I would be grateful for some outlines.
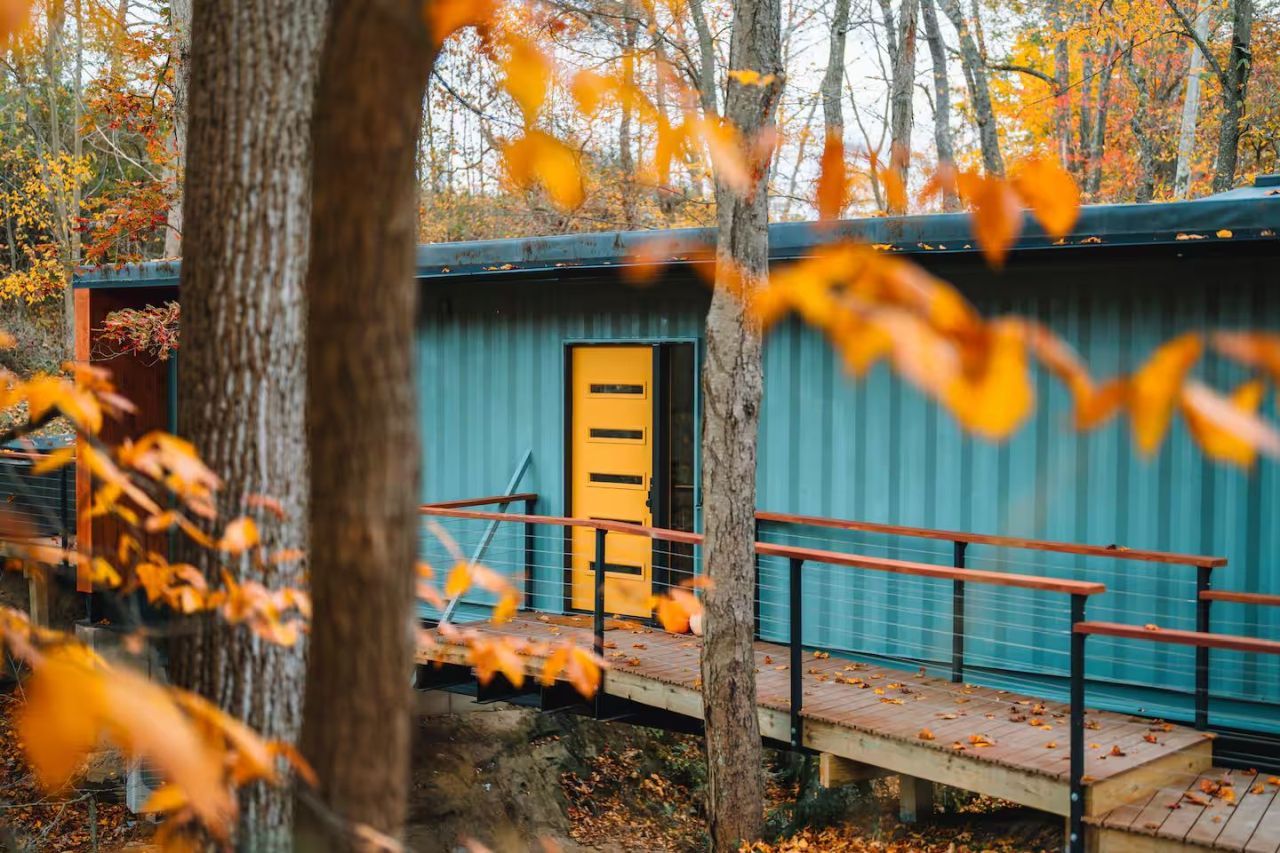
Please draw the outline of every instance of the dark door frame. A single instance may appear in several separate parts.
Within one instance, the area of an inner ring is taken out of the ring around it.
[[[652,412],[651,429],[653,453],[648,499],[653,527],[667,527],[671,508],[666,505],[664,491],[669,474],[664,463],[667,459],[670,445],[666,417],[669,393],[667,371],[671,346],[688,345],[693,347],[695,448],[700,427],[700,397],[697,380],[701,365],[700,340],[689,337],[651,338],[596,340],[566,340],[562,346],[564,407],[562,433],[564,517],[572,517],[573,495],[572,490],[573,460],[572,445],[573,391],[572,358],[574,349],[581,347],[650,347],[652,354]],[[562,606],[565,613],[582,612],[572,607],[572,528],[564,527],[563,532],[563,579]],[[659,541],[654,540],[651,561],[651,588],[670,585],[669,571],[664,559],[660,557]],[[695,483],[700,475],[700,459],[695,452]]]

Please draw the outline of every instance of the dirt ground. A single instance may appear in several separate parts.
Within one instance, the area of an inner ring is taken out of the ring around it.
[[[601,723],[566,714],[495,708],[487,711],[420,717],[415,747],[408,846],[415,851],[466,851],[469,840],[499,853],[522,853],[529,850],[658,851],[689,853],[706,849],[705,823],[702,807],[705,766],[700,739],[615,723]],[[757,851],[881,851],[885,853],[1055,850],[1061,847],[1061,821],[1029,810],[952,790],[940,791],[938,813],[919,825],[905,826],[896,820],[896,784],[892,778],[827,792],[816,785],[816,761],[768,751],[769,804],[766,819],[772,841],[757,846]]]

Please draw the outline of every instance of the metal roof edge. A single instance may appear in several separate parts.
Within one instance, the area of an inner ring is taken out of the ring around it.
[[[1131,247],[1280,239],[1280,189],[1261,186],[1240,189],[1198,200],[1166,203],[1085,205],[1071,234],[1060,240],[1051,240],[1029,212],[1024,212],[1021,233],[1010,250],[1016,253],[1068,247]],[[416,277],[421,280],[473,277],[505,278],[518,273],[613,269],[634,263],[633,257],[642,250],[677,263],[688,262],[691,251],[714,246],[713,227],[661,230],[599,232],[420,245],[416,252]],[[841,220],[832,222],[785,222],[770,224],[770,259],[780,261],[804,257],[819,245],[845,238],[877,245],[886,251],[911,255],[977,253],[968,212]],[[96,268],[74,276],[75,288],[132,287],[178,285],[180,260],[165,260]]]

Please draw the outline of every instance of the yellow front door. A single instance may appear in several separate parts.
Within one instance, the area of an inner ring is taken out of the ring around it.
[[[571,516],[612,520],[652,526],[649,492],[653,474],[654,436],[653,349],[646,346],[576,346],[571,353]],[[650,614],[649,598],[652,590],[652,539],[610,532],[606,540],[605,611],[611,614],[646,616]],[[588,611],[594,608],[594,529],[573,528],[571,535],[572,607]]]

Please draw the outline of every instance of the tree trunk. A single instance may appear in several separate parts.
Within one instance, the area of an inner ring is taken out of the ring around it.
[[[187,106],[191,44],[191,0],[170,0],[170,90],[172,99],[170,141],[172,161],[171,171],[176,187],[181,189],[186,159]],[[163,254],[167,258],[180,257],[183,223],[183,194],[176,191],[167,213]]]
[[[1253,0],[1231,0],[1232,40],[1224,75],[1224,110],[1220,129],[1213,187],[1215,192],[1227,191],[1233,186],[1237,164],[1239,143],[1244,115],[1248,81],[1252,65],[1251,32],[1254,14]]]
[[[259,520],[266,549],[305,547],[307,478],[305,411],[304,286],[309,238],[310,130],[316,62],[323,22],[324,0],[206,0],[194,8],[190,112],[191,143],[185,182],[188,252],[181,269],[183,332],[179,409],[181,430],[224,481],[220,510],[224,520],[244,512],[246,496],[263,493],[278,500],[288,516],[283,522]],[[209,620],[198,623],[197,634],[175,645],[172,672],[177,683],[199,692],[268,737],[294,742],[300,723],[305,649],[266,643],[246,630]],[[288,849],[293,801],[284,789],[255,785],[243,791],[238,847],[256,850]],[[247,560],[229,565],[237,579],[255,578],[273,589],[303,584],[304,566],[281,562],[263,577]],[[187,557],[208,572],[214,564],[207,551],[190,546]]]
[[[757,175],[751,195],[744,199],[718,179],[716,193],[718,223],[716,285],[707,319],[704,375],[704,566],[714,585],[707,592],[705,640],[701,663],[708,771],[708,809],[713,850],[735,851],[741,842],[755,841],[763,827],[762,753],[756,703],[754,640],[754,555],[758,424],[763,390],[762,343],[759,326],[748,315],[745,300],[768,273],[768,211],[767,160],[753,149],[752,140],[772,123],[782,85],[780,0],[738,0],[734,7],[729,66],[775,76],[771,85],[755,86],[729,82],[725,117],[742,132]]]
[[[950,87],[947,64],[946,47],[943,41],[933,0],[920,0],[926,38],[932,59],[934,91],[934,134],[938,168],[942,170],[954,168],[954,153],[952,133],[950,125]],[[959,200],[952,182],[943,181],[943,211],[953,211],[959,209]]]
[[[1055,134],[1058,138],[1058,155],[1063,169],[1070,169],[1075,155],[1072,149],[1070,83],[1070,59],[1069,44],[1066,32],[1066,18],[1063,6],[1065,0],[1051,0],[1050,19],[1054,34],[1054,66],[1053,73],[1055,88],[1054,121]]]
[[[1135,202],[1140,203],[1150,202],[1154,195],[1156,159],[1155,145],[1150,124],[1150,93],[1146,77],[1134,62],[1132,47],[1126,52],[1125,61],[1126,72],[1135,90],[1135,102],[1130,125],[1138,144],[1138,175],[1135,188]]]
[[[630,99],[623,99],[620,108],[619,133],[619,166],[621,173],[621,206],[625,228],[630,231],[636,226],[635,166],[632,148],[632,108]],[[627,16],[621,23],[621,37],[624,84],[629,91],[634,87],[637,37],[637,23],[628,4],[624,9]]]
[[[821,83],[820,92],[825,130],[823,139],[835,139],[843,143],[844,132],[843,95],[847,34],[849,27],[850,0],[836,0],[831,23],[828,63]],[[793,175],[787,205],[788,213],[790,208],[790,196],[794,196],[794,188],[803,160],[803,139]],[[836,219],[842,215],[844,211],[837,211]]]
[[[422,101],[435,56],[423,19],[432,6],[409,0],[334,0],[322,57],[314,129],[313,253],[309,275],[308,421],[311,438],[311,583],[314,605],[302,744],[304,754],[320,777],[319,805],[299,813],[299,834],[305,850],[354,849],[362,845],[348,833],[335,832],[334,818],[396,837],[402,832],[407,807],[415,565],[417,555],[420,445],[413,364],[418,290],[414,280],[417,198],[413,177]]]
[[[1192,160],[1194,156],[1196,130],[1198,125],[1201,78],[1205,60],[1197,42],[1193,41],[1191,45],[1182,113],[1173,191],[1173,199],[1185,199],[1190,191]],[[1194,30],[1199,43],[1207,40],[1211,3],[1200,9],[1195,19]]]
[[[893,57],[890,100],[891,132],[890,166],[897,175],[901,186],[906,189],[909,177],[911,136],[913,125],[913,102],[916,62],[918,0],[902,0],[898,17],[897,50]],[[888,213],[893,214],[905,214],[907,195],[904,191],[900,197],[890,196]]]
[[[703,111],[709,116],[718,113],[718,100],[717,96],[715,50],[713,36],[706,18],[702,0],[689,0],[689,10],[694,24],[698,42],[699,54],[699,62],[697,86]]]
[[[1100,191],[1107,125],[1112,79],[1119,46],[1109,37],[1105,47],[1101,67],[1098,73],[1098,82],[1096,112],[1092,122],[1092,137],[1089,144],[1089,167],[1084,188],[1087,195],[1094,200]]]
[[[939,0],[940,6],[959,34],[961,59],[969,89],[975,121],[977,125],[984,167],[988,174],[999,176],[1004,175],[1004,165],[1000,150],[996,123],[991,104],[986,65],[983,56],[967,22],[958,0]]]

